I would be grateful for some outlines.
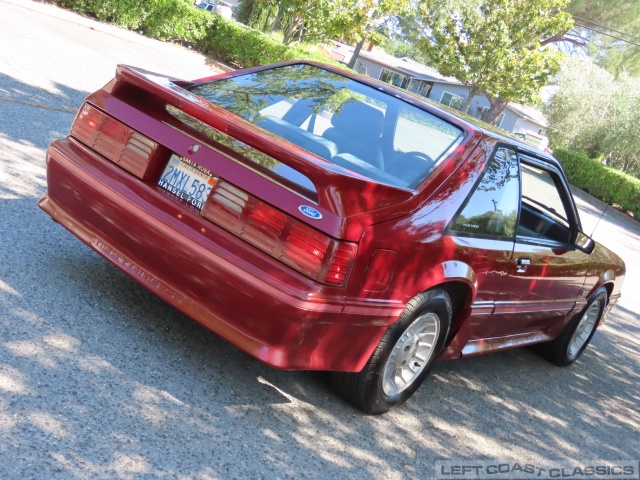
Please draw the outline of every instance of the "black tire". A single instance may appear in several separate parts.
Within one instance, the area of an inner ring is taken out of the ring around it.
[[[608,297],[606,288],[601,287],[590,297],[586,307],[570,321],[558,337],[554,340],[550,342],[538,345],[536,349],[541,356],[551,362],[559,366],[567,366],[575,362],[588,346],[595,332],[606,307]],[[588,327],[588,315],[593,315],[594,322],[591,328],[587,332],[584,326]],[[580,326],[582,331],[576,332]],[[578,343],[573,343],[574,339]]]
[[[361,372],[332,372],[333,386],[341,396],[363,411],[370,414],[382,414],[404,403],[419,388],[442,350],[449,331],[452,313],[451,299],[445,290],[435,289],[417,295],[407,305],[405,310],[394,324],[390,326]],[[401,392],[386,394],[385,389],[389,390],[389,386],[383,386],[383,374],[396,344],[401,345],[400,341],[409,328],[426,319],[435,326],[433,347],[422,365],[414,364],[420,370],[416,377],[406,384]]]

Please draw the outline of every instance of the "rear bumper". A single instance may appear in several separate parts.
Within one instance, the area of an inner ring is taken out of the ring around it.
[[[103,257],[161,298],[255,358],[276,368],[348,371],[360,371],[390,323],[402,312],[403,305],[344,298],[342,290],[318,285],[259,252],[173,200],[161,191],[138,180],[115,165],[70,139],[52,142],[47,155],[48,193],[38,202],[43,210]]]

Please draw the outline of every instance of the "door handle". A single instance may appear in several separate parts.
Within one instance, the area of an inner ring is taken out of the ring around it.
[[[531,260],[528,258],[518,258],[516,262],[517,268],[517,272],[519,273],[523,273],[527,271],[527,269],[531,264]]]

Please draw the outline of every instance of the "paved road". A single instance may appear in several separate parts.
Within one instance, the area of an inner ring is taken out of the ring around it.
[[[430,478],[437,458],[493,458],[506,461],[540,462],[546,459],[638,459],[640,450],[640,377],[639,358],[640,224],[617,213],[604,208],[586,197],[580,204],[585,223],[595,230],[595,237],[619,252],[627,262],[629,273],[621,304],[595,338],[593,346],[574,367],[562,369],[551,366],[526,349],[438,364],[432,377],[404,408],[381,417],[365,417],[333,395],[324,374],[276,371],[254,361],[171,308],[101,259],[37,209],[36,202],[45,189],[44,151],[49,141],[65,134],[83,97],[106,82],[113,74],[116,63],[126,63],[188,77],[202,76],[211,71],[204,58],[177,46],[159,44],[132,34],[96,24],[46,5],[19,0],[0,0],[0,373],[0,478],[316,478]]]

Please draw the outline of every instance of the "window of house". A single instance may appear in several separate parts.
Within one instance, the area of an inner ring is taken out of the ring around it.
[[[408,84],[409,84],[409,80],[406,76],[383,68],[379,78],[381,81],[385,82],[400,88],[407,88]]]
[[[489,107],[484,106],[482,107],[477,107],[477,118],[481,120],[486,111],[488,111]]]
[[[433,85],[426,82],[423,82],[421,86],[419,91],[417,93],[425,97],[428,97],[431,89]]]
[[[463,103],[463,97],[461,97],[445,91],[441,97],[440,103],[447,105],[453,108],[460,109]]]
[[[501,125],[504,119],[505,115],[504,113],[501,113],[498,117],[495,124],[496,127],[501,127]]]
[[[519,185],[518,162],[516,154],[512,149],[500,148],[496,152],[476,189],[471,195],[460,212],[452,223],[451,230],[458,234],[467,234],[487,236],[514,238],[518,212],[519,196]]]
[[[432,86],[428,83],[417,79],[411,79],[407,88],[410,91],[417,94],[427,97]]]

